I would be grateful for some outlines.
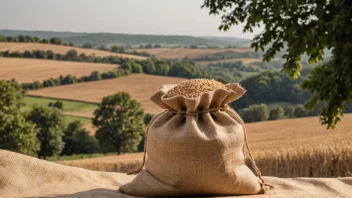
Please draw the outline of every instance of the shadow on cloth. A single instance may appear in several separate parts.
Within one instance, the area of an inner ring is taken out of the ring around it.
[[[61,195],[57,195],[38,197],[34,197],[37,198],[135,198],[134,196],[130,196],[119,192],[118,190],[114,190],[102,188],[98,188],[98,189],[89,190],[81,192],[74,193],[72,194]],[[207,196],[203,196],[200,198],[212,198],[208,196]],[[35,198],[33,197],[26,197],[29,198]],[[191,197],[194,198],[198,198],[196,197]],[[176,198],[178,197],[173,197]]]

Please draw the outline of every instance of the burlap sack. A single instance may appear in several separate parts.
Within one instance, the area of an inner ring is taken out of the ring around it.
[[[120,187],[119,191],[133,196],[180,196],[203,195],[231,195],[258,194],[262,192],[264,181],[260,176],[260,172],[256,169],[261,179],[257,178],[249,168],[245,165],[244,144],[246,137],[242,120],[233,110],[228,107],[229,103],[241,97],[246,91],[238,84],[228,84],[226,89],[218,89],[205,93],[197,98],[186,98],[182,96],[177,96],[166,98],[167,91],[177,85],[164,85],[150,98],[153,102],[162,108],[167,110],[153,118],[147,129],[146,142],[147,159],[144,157],[145,167],[136,177],[133,181]]]

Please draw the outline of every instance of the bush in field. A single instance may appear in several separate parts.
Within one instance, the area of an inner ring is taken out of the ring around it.
[[[269,113],[269,118],[267,119],[272,120],[276,120],[281,119],[283,118],[285,114],[284,109],[280,106],[277,105],[275,106],[271,109]]]
[[[295,108],[294,113],[294,117],[300,118],[301,117],[306,117],[308,116],[308,112],[307,111],[304,107],[303,105],[297,105]]]
[[[50,39],[50,43],[53,44],[59,45],[63,44],[62,40],[60,38],[54,37]]]
[[[97,81],[102,79],[102,78],[99,72],[98,71],[94,71],[90,74],[89,79],[90,77],[90,81]]]
[[[81,46],[84,48],[92,49],[94,47],[92,43],[86,43]]]
[[[27,120],[28,120],[36,124],[36,127],[39,131],[37,135],[40,142],[40,150],[38,153],[39,158],[43,157],[44,158],[60,154],[64,146],[62,139],[64,127],[64,122],[63,117],[58,109],[56,108],[43,107],[34,105],[32,109],[27,116]]]
[[[8,82],[1,80],[0,83],[0,149],[3,149],[21,153],[23,154],[35,156],[39,150],[40,146],[40,142],[37,138],[38,131],[33,123],[26,120],[25,117],[21,111],[24,105],[22,99],[22,95],[20,86],[14,81]]]
[[[132,73],[143,73],[143,69],[141,65],[139,63],[133,62],[131,64],[131,69]]]
[[[48,103],[48,107],[54,107],[59,109],[63,109],[63,102],[59,100],[57,100],[57,101],[53,103],[51,102]]]
[[[97,129],[95,137],[100,141],[101,145],[106,151],[111,152],[117,152],[118,155],[122,152],[132,152],[137,151],[137,147],[141,140],[141,137],[143,133],[145,128],[144,119],[144,113],[140,106],[140,103],[133,99],[131,97],[128,93],[124,92],[120,92],[110,96],[103,97],[102,102],[98,105],[98,109],[94,113],[93,124]]]
[[[294,117],[294,112],[295,108],[292,106],[288,106],[284,108],[285,114],[285,116],[288,116],[290,118]]]
[[[122,64],[120,68],[124,70],[132,72],[132,64],[130,62],[126,62]]]
[[[67,128],[64,131],[63,141],[65,145],[62,151],[61,155],[85,154],[99,153],[99,144],[96,138],[92,136],[89,136],[89,132],[84,128],[81,122],[76,120],[68,124]]]
[[[263,104],[259,104],[261,105],[252,105],[247,108],[243,109],[240,114],[242,118],[245,122],[254,122],[263,121],[268,119],[268,112],[267,105]]]

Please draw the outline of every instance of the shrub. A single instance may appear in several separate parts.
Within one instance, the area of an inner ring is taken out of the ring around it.
[[[276,120],[281,119],[283,118],[285,113],[284,110],[281,106],[275,105],[277,106],[275,106],[271,109],[269,113],[269,118],[267,119],[272,120]]]
[[[247,108],[243,109],[240,113],[240,114],[242,118],[245,122],[254,122],[263,121],[268,119],[268,112],[267,105],[263,104],[258,104],[260,105],[252,105]]]

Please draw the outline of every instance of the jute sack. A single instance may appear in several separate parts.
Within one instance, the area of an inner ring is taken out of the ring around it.
[[[179,196],[202,195],[233,195],[256,194],[264,193],[265,183],[255,163],[252,163],[257,173],[257,178],[245,164],[244,143],[246,136],[243,122],[236,112],[228,107],[228,103],[237,100],[246,92],[239,84],[227,84],[226,87],[207,92],[196,98],[188,98],[183,95],[168,97],[166,92],[177,85],[165,85],[149,99],[166,111],[154,117],[147,128],[145,147],[145,154],[142,167],[132,173],[139,173],[133,181],[120,187],[120,192],[136,196]],[[141,168],[145,165],[145,169]]]

